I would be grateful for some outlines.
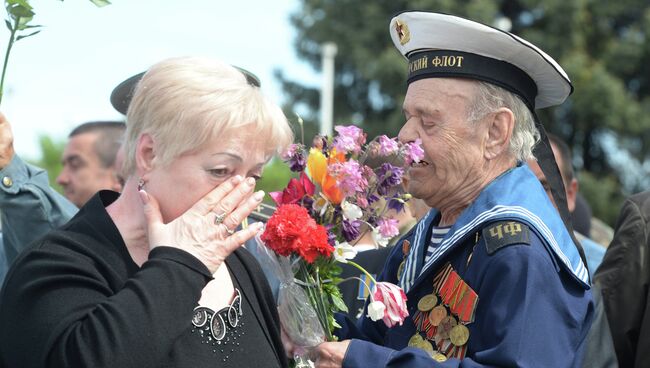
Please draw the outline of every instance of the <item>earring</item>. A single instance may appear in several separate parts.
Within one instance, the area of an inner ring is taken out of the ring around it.
[[[142,178],[140,178],[137,184],[137,190],[140,191],[144,188],[145,182]]]

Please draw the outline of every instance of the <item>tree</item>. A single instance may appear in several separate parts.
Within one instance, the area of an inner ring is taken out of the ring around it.
[[[542,2],[535,0],[422,0],[418,1],[388,0],[365,1],[357,0],[301,0],[302,5],[290,18],[297,32],[295,44],[298,56],[306,61],[316,70],[320,70],[320,43],[335,42],[339,50],[336,60],[334,118],[336,123],[354,123],[363,127],[370,135],[385,134],[396,135],[403,122],[401,106],[405,91],[406,61],[393,46],[388,33],[388,22],[394,14],[407,9],[424,9],[463,16],[490,25],[498,19],[508,19],[512,25],[512,31],[542,48],[563,66],[573,81],[575,92],[562,106],[540,111],[538,115],[548,130],[565,139],[574,150],[574,164],[591,178],[585,185],[597,185],[601,177],[616,184],[588,189],[588,193],[595,193],[599,198],[586,198],[591,201],[604,200],[611,205],[593,211],[597,217],[610,219],[619,209],[622,196],[648,188],[650,178],[650,69],[645,67],[650,61],[650,4],[645,0],[621,0],[614,2],[591,0],[546,0]],[[281,72],[276,72],[289,99],[287,109],[303,109],[307,128],[316,126],[319,99],[318,90],[293,81]]]
[[[62,170],[62,161],[63,151],[65,147],[65,140],[55,140],[46,135],[39,135],[39,143],[41,151],[41,158],[37,160],[29,160],[29,162],[47,171],[49,180],[51,186],[60,193],[62,193],[62,187],[56,183],[56,178]]]

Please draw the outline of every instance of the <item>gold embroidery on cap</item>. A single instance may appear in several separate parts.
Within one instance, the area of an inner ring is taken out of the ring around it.
[[[428,59],[427,55],[417,59],[410,62],[409,61],[408,69],[409,67],[409,72],[412,73],[417,71],[421,69],[427,68],[428,64]]]
[[[431,60],[431,67],[454,67],[461,68],[464,57],[465,56],[445,55],[441,57],[437,56]]]

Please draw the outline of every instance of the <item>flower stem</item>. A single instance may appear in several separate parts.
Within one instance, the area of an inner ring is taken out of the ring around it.
[[[19,25],[20,17],[16,17],[12,28],[5,56],[2,72],[0,79],[0,104],[4,93],[4,84],[6,72],[8,64],[9,56],[13,45],[15,41],[15,35]]]
[[[361,271],[367,276],[376,284],[377,283],[376,279],[361,266],[358,264],[352,261],[348,260],[347,263],[353,266]]]

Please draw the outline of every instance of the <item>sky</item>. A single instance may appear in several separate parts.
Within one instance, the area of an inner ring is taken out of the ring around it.
[[[112,108],[109,99],[112,89],[123,80],[168,57],[181,56],[204,56],[215,57],[253,72],[261,79],[263,92],[278,104],[284,101],[279,84],[273,76],[273,69],[280,69],[292,78],[314,86],[320,84],[320,75],[298,59],[293,48],[295,36],[288,17],[298,6],[298,0],[257,0],[235,1],[213,0],[113,0],[111,5],[97,9],[89,0],[32,0],[36,15],[31,23],[43,26],[41,33],[15,43],[10,58],[5,85],[5,92],[0,109],[10,120],[15,138],[15,151],[27,159],[38,159],[41,153],[38,144],[38,136],[44,134],[63,141],[74,127],[84,122],[94,120],[120,120],[124,117]],[[0,56],[5,53],[9,32],[4,26],[0,34]]]

